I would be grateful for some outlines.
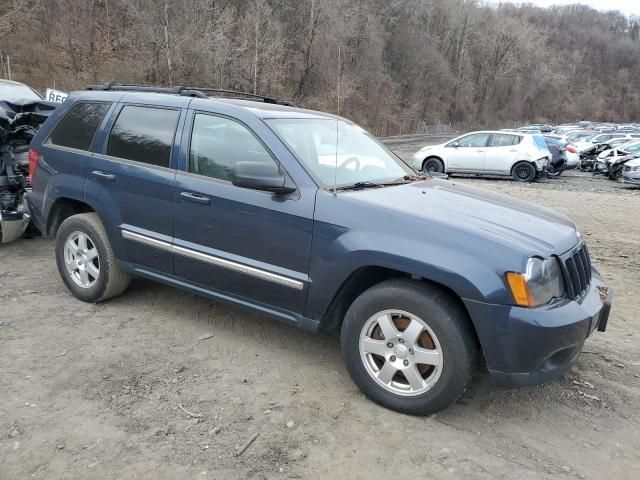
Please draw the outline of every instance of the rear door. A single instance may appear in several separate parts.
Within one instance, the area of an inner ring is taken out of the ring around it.
[[[522,141],[522,136],[513,134],[509,134],[493,133],[486,148],[485,163],[484,168],[487,173],[509,174],[513,165],[518,159],[519,149],[518,144]]]
[[[447,151],[446,158],[448,171],[475,172],[480,172],[484,170],[485,157],[487,144],[490,136],[490,133],[476,133],[468,135],[446,145]]]
[[[162,105],[121,103],[107,126],[97,153],[91,158],[87,172],[86,199],[92,204],[104,209],[100,216],[107,219],[110,239],[117,250],[116,256],[137,266],[165,273],[173,273],[173,259],[170,247],[173,236],[173,188],[176,172],[172,158],[176,153],[183,116],[180,106],[171,106],[171,102],[177,103],[174,98],[164,95]]]
[[[178,172],[175,185],[175,240],[175,273],[184,279],[223,292],[288,311],[302,313],[309,281],[308,277],[316,187],[306,179],[295,179],[276,156],[273,143],[282,144],[260,120],[250,127],[236,118],[208,112],[190,111],[185,131],[185,171]],[[283,195],[237,187],[231,183],[231,172],[238,161],[275,163],[298,189],[294,194]],[[270,149],[263,140],[266,136],[272,140]],[[258,135],[254,127],[263,129],[263,138]]]

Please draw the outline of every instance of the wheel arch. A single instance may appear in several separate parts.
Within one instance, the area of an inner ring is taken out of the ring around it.
[[[85,202],[69,197],[61,197],[56,199],[50,209],[47,219],[44,235],[48,238],[54,237],[63,221],[73,215],[84,213],[95,212],[94,208]]]
[[[405,279],[431,286],[438,289],[461,309],[465,314],[465,321],[473,335],[473,339],[479,352],[483,352],[477,331],[466,306],[459,295],[450,287],[444,284],[425,277],[386,267],[372,265],[360,267],[349,275],[340,286],[326,310],[320,322],[320,330],[335,334],[339,334],[344,317],[349,307],[358,296],[370,288],[384,281],[394,279]]]
[[[443,173],[446,173],[446,164],[444,160],[441,156],[432,154],[431,155],[427,155],[423,160],[421,164],[421,170],[424,171],[424,167],[426,162],[431,159],[434,159],[439,161],[442,165],[443,169]]]
[[[518,164],[525,163],[530,164],[535,170],[536,166],[536,165],[534,161],[526,159],[518,159],[520,160],[516,160],[511,167],[510,171],[513,175],[513,172],[515,168]]]
[[[537,168],[535,162],[531,160],[525,159],[519,159],[521,160],[516,160],[513,164],[510,170],[510,174],[513,178],[514,175],[515,169],[519,164],[525,163],[528,164],[533,168],[534,172],[534,174],[537,174]]]

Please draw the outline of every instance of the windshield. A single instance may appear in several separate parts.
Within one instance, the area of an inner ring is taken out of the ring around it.
[[[314,176],[320,180],[325,187],[343,187],[359,183],[379,183],[397,180],[409,175],[415,175],[414,171],[391,153],[361,127],[345,121],[326,118],[298,119],[270,119],[266,122],[286,144],[294,154]]]
[[[17,84],[8,84],[0,83],[0,101],[6,101],[13,102],[13,101],[26,99],[27,100],[41,100],[41,97],[33,90],[29,87],[25,85]]]
[[[625,147],[624,150],[629,152],[630,153],[640,153],[640,143],[634,143]]]
[[[576,140],[581,139],[592,136],[592,134],[588,132],[575,132],[577,133],[572,133],[566,136],[567,140],[573,141]]]

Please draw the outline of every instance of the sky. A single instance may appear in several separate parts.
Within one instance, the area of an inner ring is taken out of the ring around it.
[[[543,7],[547,7],[553,5],[569,5],[578,3],[590,6],[595,9],[604,11],[613,10],[619,10],[628,15],[640,15],[640,0],[525,0],[506,0],[512,3],[531,3]],[[500,3],[501,0],[490,0],[490,3]]]

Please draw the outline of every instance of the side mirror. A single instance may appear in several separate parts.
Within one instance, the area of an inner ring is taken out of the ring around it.
[[[457,148],[460,146],[458,141],[455,141],[450,143],[446,146],[448,147]]]
[[[236,163],[232,171],[231,180],[233,185],[244,188],[272,192],[278,194],[288,194],[297,191],[295,187],[286,185],[287,177],[280,172],[275,164],[269,163],[250,161],[241,161]]]

